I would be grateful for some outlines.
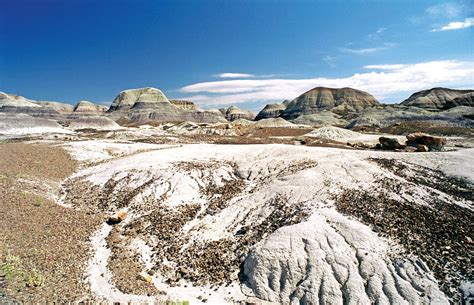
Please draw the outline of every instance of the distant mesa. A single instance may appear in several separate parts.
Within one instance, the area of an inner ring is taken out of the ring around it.
[[[131,123],[145,123],[151,121],[175,122],[184,121],[203,122],[210,123],[227,122],[223,115],[212,112],[200,110],[192,102],[184,101],[176,101],[170,102],[164,93],[158,89],[150,87],[145,88],[131,89],[120,92],[114,100],[106,114],[114,120],[122,122],[127,121]]]
[[[294,119],[301,115],[313,114],[325,110],[331,110],[334,108],[339,107],[342,112],[359,112],[368,107],[380,104],[370,93],[351,88],[340,88],[340,89],[321,87],[317,87],[310,90],[291,101],[286,108],[281,114],[281,117],[285,119]]]
[[[12,94],[8,94],[3,92],[0,92],[0,108],[20,108],[29,107],[33,108],[40,107],[40,105],[36,104],[35,101],[24,98],[24,97]]]
[[[439,87],[430,89],[417,92],[411,95],[408,99],[404,100],[401,104],[407,106],[412,106],[420,108],[431,109],[440,109],[440,110],[452,108],[458,106],[474,106],[474,90],[458,90]]]
[[[256,121],[264,119],[280,117],[282,113],[287,107],[287,105],[291,102],[287,100],[283,101],[285,102],[272,104],[267,104],[257,115],[255,119]]]
[[[74,114],[86,114],[99,115],[104,113],[107,111],[108,107],[101,105],[97,105],[92,103],[88,101],[82,100],[77,103],[73,110]]]
[[[43,101],[36,101],[33,103],[35,103],[40,106],[44,109],[50,110],[52,112],[56,112],[60,114],[69,114],[73,112],[74,108],[72,105],[64,103],[57,102]]]
[[[170,104],[168,99],[161,90],[155,88],[147,87],[146,88],[132,89],[125,90],[120,92],[114,100],[109,108],[108,112],[112,112],[122,110],[129,110],[133,108],[137,108],[158,107],[158,103]]]
[[[291,101],[286,100],[281,103],[266,105],[257,115],[255,120],[259,120],[280,117],[291,121],[295,120],[294,123],[302,124],[341,125],[348,122],[342,116],[353,116],[369,107],[380,105],[378,101],[369,93],[359,90],[351,88],[338,88],[317,87],[308,91]]]
[[[147,87],[121,91],[112,102],[110,108],[82,100],[75,105],[48,101],[36,101],[17,95],[0,92],[0,113],[28,114],[29,116],[55,120],[66,126],[75,120],[71,127],[75,129],[87,128],[87,124],[96,129],[114,129],[118,127],[106,119],[102,120],[97,117],[104,117],[122,125],[133,124],[142,125],[151,122],[170,122],[221,123],[236,122],[232,125],[248,125],[262,120],[279,119],[262,122],[262,125],[282,126],[291,124],[317,126],[331,125],[355,129],[370,127],[380,128],[401,122],[414,121],[431,121],[448,126],[474,126],[474,90],[459,90],[444,88],[434,88],[414,93],[400,104],[381,105],[370,93],[351,88],[339,88],[316,87],[302,94],[291,101],[286,100],[281,103],[267,104],[257,115],[252,111],[233,106],[226,108],[204,110],[191,101],[175,99],[170,101],[160,89]],[[89,116],[94,118],[77,120]]]
[[[241,109],[235,106],[231,106],[226,109],[222,109],[221,111],[225,116],[226,119],[231,122],[240,119],[245,119],[253,121],[255,119],[256,115],[255,113],[249,110]]]
[[[196,111],[200,110],[193,102],[185,100],[170,100],[171,104],[172,104],[178,108],[183,109],[181,110]]]

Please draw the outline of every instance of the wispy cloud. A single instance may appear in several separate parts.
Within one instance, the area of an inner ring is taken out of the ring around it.
[[[456,30],[468,28],[472,26],[474,26],[474,17],[469,17],[471,18],[467,18],[463,21],[459,21],[451,22],[446,25],[445,25],[440,28],[436,29],[432,29],[431,32],[445,31],[450,30]]]
[[[446,17],[450,18],[457,17],[465,10],[464,5],[457,3],[443,3],[435,5],[434,5],[427,8],[426,11],[429,15],[436,17]]]
[[[382,27],[378,28],[375,32],[371,33],[366,37],[370,40],[378,40],[380,37],[382,33],[386,31],[386,29],[385,27]]]
[[[397,44],[391,43],[386,43],[381,46],[377,47],[363,48],[349,48],[343,47],[345,48],[339,48],[340,52],[353,54],[360,55],[366,55],[371,54],[382,51],[387,50],[395,46]]]
[[[337,57],[333,56],[327,55],[323,57],[322,60],[326,63],[332,68],[335,68],[336,66],[336,62],[335,64],[336,58]]]
[[[365,66],[364,69],[374,70],[355,74],[351,76],[339,78],[331,78],[321,77],[305,79],[274,79],[228,80],[198,83],[186,86],[180,89],[181,93],[194,94],[186,98],[205,105],[227,104],[251,102],[271,102],[294,98],[306,91],[317,86],[340,87],[351,87],[367,91],[373,94],[381,100],[392,96],[438,86],[464,86],[474,87],[474,61],[443,60],[445,61],[434,61],[411,64],[382,64]]]
[[[213,75],[214,77],[225,78],[252,78],[256,76],[252,74],[242,73],[231,73],[227,72],[229,73],[222,73],[214,75]]]

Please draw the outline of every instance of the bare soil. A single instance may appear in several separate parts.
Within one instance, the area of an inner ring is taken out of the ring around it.
[[[89,299],[88,289],[83,280],[84,268],[88,259],[89,245],[89,237],[101,221],[100,217],[69,209],[58,205],[50,199],[50,192],[58,191],[61,180],[72,174],[77,165],[63,149],[46,145],[33,145],[16,143],[0,145],[0,220],[0,296],[23,303],[69,302]]]

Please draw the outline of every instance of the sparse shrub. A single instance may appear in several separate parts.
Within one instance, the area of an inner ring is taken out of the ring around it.
[[[7,283],[10,287],[20,291],[25,287],[38,287],[43,285],[45,280],[44,276],[38,270],[34,269],[28,269],[24,267],[20,257],[8,254],[0,257],[0,276],[2,276],[6,279]]]

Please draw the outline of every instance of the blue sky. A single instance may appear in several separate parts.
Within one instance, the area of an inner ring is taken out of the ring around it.
[[[274,1],[266,0],[244,1],[154,1],[30,0],[0,0],[0,91],[19,94],[32,99],[61,101],[72,103],[85,99],[100,103],[109,103],[121,90],[149,86],[162,89],[169,98],[187,98],[209,107],[235,104],[256,109],[267,103],[294,97],[313,87],[321,85],[335,87],[349,86],[368,91],[384,102],[399,102],[415,91],[435,86],[462,88],[474,87],[474,10],[472,1],[297,1]]]

